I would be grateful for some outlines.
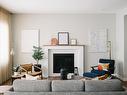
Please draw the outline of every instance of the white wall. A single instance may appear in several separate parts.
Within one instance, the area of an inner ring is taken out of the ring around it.
[[[116,53],[115,55],[116,40],[115,35],[116,37],[115,31],[116,19],[114,14],[80,14],[78,15],[74,14],[68,15],[70,14],[63,15],[65,14],[57,15],[50,14],[48,15],[28,15],[14,14],[12,18],[13,24],[13,29],[12,29],[14,33],[14,49],[15,53],[14,58],[14,64],[21,64],[31,62],[36,62],[32,59],[31,54],[32,53],[22,53],[21,50],[21,31],[25,29],[40,29],[41,35],[41,46],[45,45],[49,45],[52,37],[57,37],[57,33],[60,31],[68,31],[69,33],[70,38],[75,38],[78,40],[78,44],[81,44],[86,45],[85,56],[85,69],[87,72],[89,68],[90,70],[90,66],[98,64],[98,59],[104,57],[104,58],[107,57],[107,53],[88,53],[87,49],[88,43],[89,45],[88,35],[90,31],[95,31],[103,29],[108,29],[108,39],[112,41],[112,47],[113,53],[112,58],[115,58]],[[28,38],[29,40],[29,36],[28,34]]]
[[[126,34],[127,36],[126,32],[125,34],[126,30],[125,26],[127,26],[126,23],[126,19],[125,15],[127,15],[127,9],[122,9],[124,10],[121,10],[117,13],[116,18],[116,59],[117,67],[119,67],[118,73],[123,80],[127,80],[127,68],[126,70],[127,66],[127,60],[126,55],[127,57],[126,43],[127,39],[126,41]]]
[[[123,27],[119,27],[124,25],[123,20],[124,19],[122,19],[120,14],[117,14],[116,19],[116,64],[117,66],[116,67],[118,68],[117,72],[119,76],[119,77],[123,78],[124,74],[123,76],[123,71],[124,57],[124,32]]]
[[[127,78],[127,68],[126,70],[127,66],[127,15],[125,15],[124,18],[124,56],[125,60],[124,67],[124,77]]]

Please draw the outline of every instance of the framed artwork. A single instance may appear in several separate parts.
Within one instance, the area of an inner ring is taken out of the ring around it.
[[[40,42],[40,30],[38,29],[33,30],[35,29],[33,29],[29,29],[31,30],[22,30],[21,33],[21,52],[28,53],[34,52],[32,51],[33,47],[34,46],[39,46]]]
[[[59,45],[69,45],[69,33],[67,32],[58,32],[58,39]]]

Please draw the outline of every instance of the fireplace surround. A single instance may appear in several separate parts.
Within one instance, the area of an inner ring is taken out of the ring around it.
[[[69,54],[72,58],[73,59],[74,56],[74,60],[71,62],[74,62],[74,66],[72,64],[72,68],[71,69],[75,68],[74,67],[78,67],[79,75],[82,76],[83,76],[83,74],[85,66],[84,59],[85,59],[84,54],[84,45],[70,46],[55,46],[45,45],[44,48],[45,58],[43,64],[44,62],[43,66],[47,69],[47,73],[42,75],[46,77],[51,76],[60,76],[59,69],[60,69],[59,67],[58,71],[54,72],[53,70],[54,62],[53,64],[54,60],[54,55],[56,56],[60,55],[62,56],[67,55],[69,56]],[[72,59],[67,59],[69,58],[65,59],[63,60],[70,60]],[[60,63],[62,62],[57,62]],[[69,72],[72,73],[74,72]],[[62,55],[60,54],[64,54]],[[67,64],[66,62],[65,64]]]

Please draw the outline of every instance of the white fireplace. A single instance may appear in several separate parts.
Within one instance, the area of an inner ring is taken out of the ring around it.
[[[47,77],[50,76],[58,76],[61,74],[59,73],[54,73],[53,70],[53,55],[56,54],[74,54],[74,67],[78,67],[79,75],[82,76],[84,71],[85,66],[84,59],[85,58],[84,55],[84,46],[82,45],[80,46],[44,46],[45,60],[43,66],[45,66],[46,69],[47,67]],[[45,74],[44,76],[46,76]]]

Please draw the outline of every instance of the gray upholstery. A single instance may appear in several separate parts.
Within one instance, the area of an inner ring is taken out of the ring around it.
[[[123,92],[119,92],[121,91],[117,92],[119,91],[115,92],[84,92],[86,93],[82,92],[72,92],[68,95],[127,95],[127,93]]]
[[[47,80],[15,80],[13,83],[13,87],[15,92],[35,92],[33,91],[38,92],[36,91],[41,92],[46,92],[51,91],[51,81]]]
[[[60,80],[56,80],[52,81],[52,91],[58,91],[56,92],[66,91],[64,92],[73,91],[84,91],[84,82],[80,80],[62,80],[64,81]]]
[[[84,82],[80,80],[58,80],[52,81],[52,84],[51,81],[45,80],[16,80],[13,85],[14,91],[12,90],[5,92],[4,95],[127,95],[127,91],[120,91],[122,90],[121,83],[119,80],[107,80],[101,81],[89,80],[89,81],[87,80]],[[52,90],[49,89],[53,88],[52,89]],[[85,86],[85,91],[84,89]]]
[[[127,92],[122,92],[119,91],[115,92],[7,92],[3,95],[127,95]]]
[[[3,95],[69,95],[65,92],[15,92],[13,93],[6,93]]]
[[[96,92],[109,91],[122,91],[123,90],[122,85],[120,80],[116,80],[115,79],[111,80],[93,80],[95,81],[87,80],[85,82],[85,91],[89,91],[92,92],[90,91]]]

